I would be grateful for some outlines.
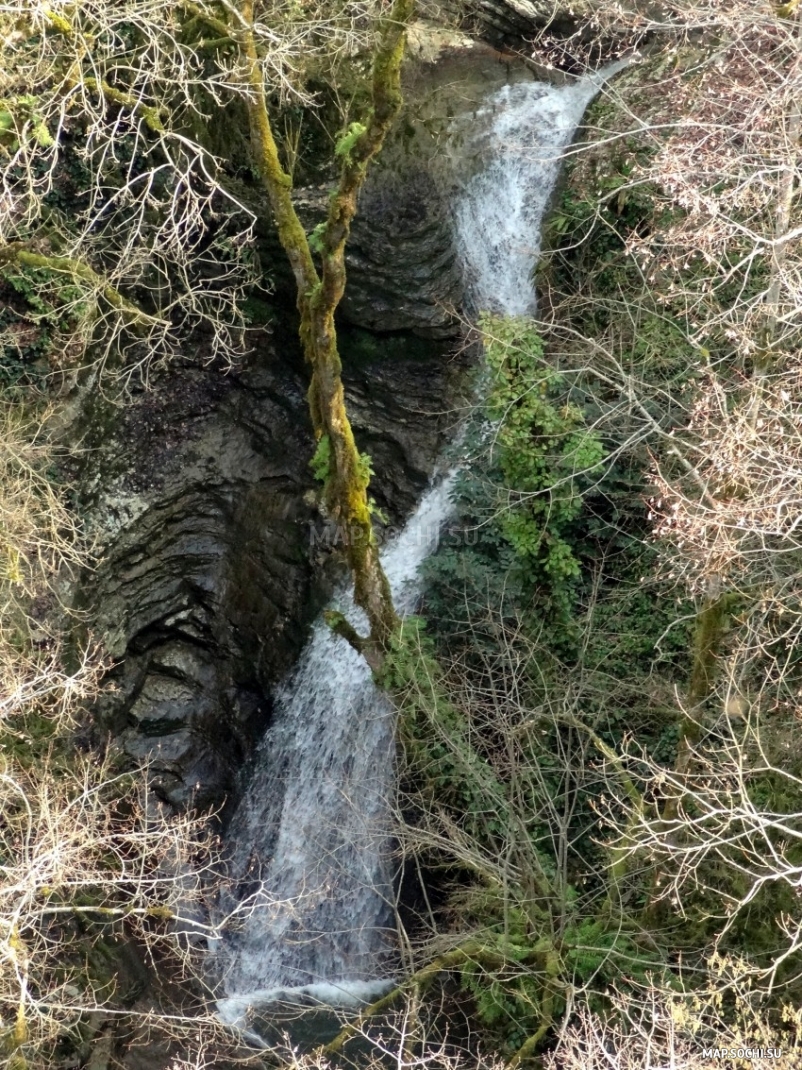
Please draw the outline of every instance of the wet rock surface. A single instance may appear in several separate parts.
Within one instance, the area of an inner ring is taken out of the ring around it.
[[[93,633],[102,637],[115,663],[98,709],[100,721],[134,761],[150,763],[155,790],[173,806],[222,806],[236,799],[243,769],[271,715],[271,692],[295,661],[314,618],[340,575],[342,538],[316,509],[317,490],[308,463],[314,449],[306,402],[307,373],[298,348],[294,282],[268,223],[266,205],[251,204],[260,213],[260,256],[274,293],[255,303],[254,352],[232,372],[204,364],[204,344],[120,402],[93,396],[84,401],[81,430],[90,453],[78,478],[79,496],[103,547],[103,559],[80,593]],[[420,58],[406,73],[407,110],[362,195],[348,251],[348,286],[338,322],[349,411],[359,447],[370,455],[375,473],[370,490],[392,533],[411,511],[460,419],[466,357],[457,358],[462,328],[457,312],[464,285],[452,237],[449,200],[460,178],[447,152],[454,116],[472,112],[491,89],[534,73],[461,34],[438,32],[416,37]],[[326,212],[327,187],[298,191],[299,212],[310,231]]]
[[[103,558],[81,593],[95,634],[101,634],[115,662],[99,707],[100,720],[131,758],[150,763],[156,792],[173,805],[219,806],[236,791],[237,776],[270,716],[270,689],[291,666],[338,570],[337,539],[321,537],[326,526],[315,505],[316,488],[307,463],[314,447],[306,410],[306,375],[296,349],[265,336],[245,367],[229,373],[188,363],[168,370],[118,408],[95,402],[86,438],[99,440],[82,480],[87,510],[105,546]],[[374,458],[376,502],[395,520],[407,513],[426,483],[449,426],[448,402],[454,370],[445,347],[396,335],[381,348],[367,332],[344,332],[348,391],[357,442]]]
[[[203,344],[120,403],[94,396],[84,402],[82,431],[90,451],[78,481],[80,498],[104,548],[102,561],[80,594],[94,633],[102,636],[115,664],[99,707],[100,720],[134,761],[150,763],[155,789],[171,806],[220,806],[236,797],[242,771],[271,715],[271,691],[296,660],[310,625],[339,575],[343,534],[332,529],[316,508],[317,490],[309,466],[313,443],[306,402],[307,375],[297,341],[294,285],[269,224],[260,223],[260,257],[275,290],[256,306],[253,353],[232,372],[205,365]],[[419,58],[406,72],[406,112],[363,192],[348,251],[348,284],[340,315],[339,334],[349,410],[360,449],[370,454],[375,473],[370,490],[391,531],[409,514],[459,422],[466,357],[456,359],[462,328],[457,312],[464,285],[453,242],[449,200],[470,169],[453,137],[454,116],[472,114],[488,93],[506,82],[536,77],[530,69],[463,35],[438,30],[415,37]],[[299,211],[310,231],[326,212],[327,187],[298,190]],[[252,205],[266,220],[266,206]]]
[[[411,170],[406,174],[384,167],[368,184],[360,200],[359,214],[355,220],[347,256],[348,284],[342,306],[342,315],[352,324],[377,331],[411,330],[424,337],[441,338],[453,337],[459,333],[459,321],[456,314],[462,291],[462,278],[448,220],[448,209],[437,186],[425,170]]]
[[[457,313],[462,291],[462,278],[452,237],[448,209],[440,190],[425,168],[417,165],[388,166],[374,169],[360,198],[358,214],[354,220],[346,252],[347,286],[339,311],[340,319],[353,326],[379,332],[409,331],[424,338],[441,339],[456,338],[461,331]],[[296,207],[308,233],[325,219],[328,206],[328,185],[297,190]],[[262,236],[263,247],[273,268],[273,280],[278,291],[289,304],[294,282],[282,258],[277,236],[267,227]]]

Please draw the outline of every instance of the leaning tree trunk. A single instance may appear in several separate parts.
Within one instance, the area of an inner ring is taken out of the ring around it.
[[[321,237],[321,271],[316,270],[308,238],[293,205],[291,176],[282,168],[267,109],[256,35],[253,30],[253,0],[241,0],[242,25],[234,31],[247,63],[249,88],[247,99],[253,156],[268,195],[282,245],[288,255],[297,286],[301,342],[312,373],[308,398],[313,427],[326,468],[325,499],[330,516],[347,530],[346,544],[356,603],[367,613],[371,634],[362,638],[340,617],[332,625],[375,664],[382,656],[398,623],[389,584],[381,566],[368,497],[369,463],[358,451],[346,409],[334,317],[345,288],[345,246],[368,165],[380,149],[401,105],[400,70],[408,25],[414,9],[414,0],[394,0],[391,10],[379,26],[372,76],[372,103],[364,123],[352,123],[337,145],[336,153],[342,161],[339,181],[331,196],[329,212]]]

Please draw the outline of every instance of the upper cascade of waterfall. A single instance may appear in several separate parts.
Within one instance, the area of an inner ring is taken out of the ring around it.
[[[458,250],[465,270],[467,290],[474,309],[513,316],[532,315],[537,310],[532,275],[540,248],[540,225],[550,200],[565,155],[586,108],[605,82],[628,62],[620,61],[561,88],[537,82],[521,82],[505,86],[488,97],[472,119],[472,128],[469,138],[470,150],[480,155],[481,167],[458,191],[454,211]],[[464,116],[456,121],[464,126]]]

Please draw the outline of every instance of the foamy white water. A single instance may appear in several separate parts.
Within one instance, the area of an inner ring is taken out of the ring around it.
[[[239,1028],[256,1043],[259,1038],[249,1027],[249,1009],[277,1002],[355,1006],[376,997],[391,984],[393,927],[392,876],[388,850],[394,782],[394,721],[391,703],[374,685],[366,662],[319,620],[294,672],[277,693],[273,723],[258,751],[255,773],[229,830],[231,890],[221,905],[240,919],[217,948],[225,993],[217,1006],[220,1019]],[[530,314],[535,310],[531,276],[540,241],[539,226],[558,175],[561,159],[587,104],[619,65],[562,89],[531,82],[508,86],[488,98],[469,141],[480,148],[485,166],[463,186],[454,203],[456,235],[474,306],[511,315]],[[381,557],[400,613],[414,611],[419,595],[418,571],[435,547],[449,508],[450,477],[429,490],[397,539],[385,549]],[[345,588],[334,603],[363,634],[367,624]]]
[[[460,190],[454,209],[458,248],[465,271],[468,293],[476,309],[514,316],[535,314],[536,304],[531,275],[540,249],[542,217],[548,206],[567,149],[587,107],[607,79],[623,67],[627,61],[621,61],[562,88],[536,82],[523,82],[506,86],[488,97],[475,118],[476,127],[470,139],[473,151],[479,151],[485,164]]]
[[[254,777],[227,834],[231,848],[230,877],[242,898],[242,921],[218,951],[223,961],[226,996],[218,1005],[219,1016],[230,1024],[244,1026],[247,1007],[278,1001],[317,1002],[348,1006],[380,994],[387,983],[386,957],[392,932],[392,877],[388,852],[390,800],[394,783],[394,720],[391,702],[375,687],[367,662],[319,620],[297,666],[277,695],[274,721],[259,749]],[[417,571],[436,546],[443,521],[449,513],[450,476],[428,491],[396,540],[387,546],[381,556],[400,614],[414,610],[418,595]],[[341,591],[334,603],[364,634],[368,625],[346,589]],[[224,905],[236,909],[236,895]]]

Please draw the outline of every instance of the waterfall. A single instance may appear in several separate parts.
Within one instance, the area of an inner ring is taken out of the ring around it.
[[[474,309],[513,316],[534,315],[536,302],[531,276],[540,250],[540,225],[555,185],[561,164],[588,104],[608,79],[628,62],[620,61],[563,87],[525,81],[506,86],[485,99],[481,108],[471,116],[472,127],[468,147],[479,155],[481,167],[460,189],[455,206],[455,227],[459,254],[465,270],[467,291]]]
[[[248,1028],[250,1008],[281,1002],[357,1005],[386,990],[393,967],[393,889],[389,855],[390,805],[394,787],[394,727],[391,703],[375,688],[366,662],[319,619],[296,668],[277,692],[273,722],[257,753],[254,774],[228,832],[230,890],[222,906],[239,917],[217,949],[225,995],[218,1005],[219,1018],[258,1039]],[[457,241],[473,306],[515,316],[535,311],[531,275],[539,244],[539,224],[557,177],[561,157],[587,105],[611,69],[562,88],[530,82],[510,85],[489,97],[471,117],[469,142],[478,153],[481,168],[458,189],[454,216]],[[450,475],[429,489],[399,536],[383,550],[382,559],[400,613],[415,611],[418,567],[434,549],[449,511]],[[333,602],[363,632],[366,623],[345,587]]]
[[[293,674],[278,691],[274,721],[258,751],[255,773],[228,833],[232,854],[230,877],[246,894],[242,924],[228,938],[222,951],[227,995],[218,1005],[218,1012],[226,1023],[241,1025],[247,1006],[283,1002],[316,1002],[335,1005],[355,1004],[384,991],[388,940],[393,930],[392,877],[388,858],[389,804],[394,782],[393,710],[388,698],[375,687],[367,662],[319,620]],[[433,551],[450,508],[451,476],[430,488],[398,537],[384,551],[381,558],[400,614],[414,610],[418,592],[416,581],[419,566]],[[333,602],[364,633],[368,623],[344,587]]]

